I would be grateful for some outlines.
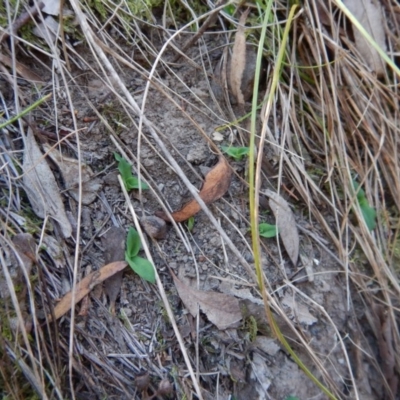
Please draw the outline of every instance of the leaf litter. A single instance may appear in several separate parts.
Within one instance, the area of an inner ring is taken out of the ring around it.
[[[245,70],[246,66],[246,43],[245,28],[244,26],[249,12],[248,8],[240,17],[238,25],[238,29],[235,36],[235,39],[231,61],[230,74],[229,78],[232,92],[236,99],[239,105],[243,106],[245,102],[244,96],[241,87],[243,74]]]
[[[252,350],[248,354],[246,351],[246,360],[250,360],[249,364],[252,363],[252,365],[256,366],[256,368],[253,368],[253,373],[255,372],[259,372],[264,378],[268,376],[272,376],[274,378],[272,381],[271,387],[268,388],[268,394],[265,394],[266,390],[265,390],[261,393],[252,393],[255,395],[251,396],[248,396],[250,395],[244,396],[243,394],[243,398],[254,398],[260,396],[261,398],[265,398],[265,396],[269,396],[275,398],[285,398],[288,396],[284,395],[283,394],[282,390],[279,395],[273,392],[274,391],[274,381],[278,381],[280,383],[275,386],[283,387],[285,384],[289,384],[289,388],[287,392],[288,393],[292,391],[294,386],[295,388],[300,391],[295,395],[298,395],[298,398],[306,398],[311,397],[311,391],[307,392],[307,395],[303,395],[303,394],[299,392],[302,390],[302,388],[298,386],[292,384],[292,374],[288,373],[289,372],[296,372],[292,369],[290,369],[284,370],[285,373],[281,375],[276,375],[272,372],[273,370],[273,365],[271,364],[278,363],[281,358],[283,352],[278,352],[280,353],[278,357],[271,361],[274,361],[266,367],[265,364],[264,360],[260,359]],[[126,307],[127,311],[132,310],[132,314],[124,321],[128,324],[132,323],[133,324],[140,323],[140,324],[141,329],[143,325],[145,329],[152,329],[154,326],[150,324],[152,320],[157,320],[158,315],[153,319],[151,314],[154,309],[156,309],[156,307],[149,307],[141,308],[137,309],[137,303],[140,303],[141,298],[142,300],[142,295],[137,293],[142,293],[139,289],[138,291],[136,286],[139,280],[135,280],[133,286],[132,284],[132,288],[129,299],[130,299],[131,303]],[[198,239],[202,240],[205,236],[204,245],[205,245],[204,250],[206,254],[206,257],[218,257],[219,250],[215,245],[215,240],[213,243],[210,239],[210,241],[208,241],[210,233],[210,232],[205,225],[204,227],[203,224],[196,224],[195,228],[194,229],[194,236],[196,240]],[[162,243],[163,247],[165,245],[162,250],[166,253],[173,253],[167,255],[170,256],[176,259],[173,261],[177,261],[182,262],[183,259],[182,256],[179,256],[181,247],[179,243],[174,239],[173,235],[167,235],[169,236],[166,241]],[[83,351],[85,351],[89,357],[89,353],[103,355],[102,351],[103,352],[107,352],[108,354],[113,353],[112,351],[108,351],[107,345],[108,345],[106,337],[107,336],[104,336],[105,340],[101,340],[101,342],[100,346],[105,346],[105,349],[104,347],[102,348],[98,347],[97,349],[93,347],[89,350],[87,348],[87,343],[86,343],[81,347]],[[320,282],[319,278],[321,277],[319,276],[326,273],[319,270],[317,275],[316,273],[315,278],[315,284],[313,285],[308,285],[307,289],[311,289],[310,290],[313,296],[313,294],[318,294],[319,298],[320,300],[321,298],[321,304],[323,304],[329,308],[332,303],[336,303],[334,302],[329,302],[327,303],[325,299],[324,301],[324,297],[327,294],[314,292],[312,290],[312,286],[313,286],[317,287]],[[151,120],[152,114],[153,111],[156,116],[156,118],[162,117],[163,111],[164,113],[165,108],[161,108],[166,104],[164,97],[163,99],[164,100],[155,106],[156,109],[152,109],[152,107],[148,107],[146,111],[146,117],[148,116]],[[176,121],[173,123],[169,121],[165,118],[163,122],[161,123],[165,124],[167,134],[169,129],[173,124],[174,135],[178,136],[180,140],[181,140],[183,136],[179,134],[178,129],[178,122]],[[93,223],[93,227],[98,221],[102,216],[100,209],[99,202],[93,206],[92,213]],[[309,332],[305,332],[306,334],[310,333],[312,336],[312,340],[309,344],[315,346],[315,343],[318,343],[318,335],[313,335],[313,330],[314,332],[321,328],[321,326],[317,326],[319,322],[315,322],[317,323],[313,324],[312,328]],[[158,169],[153,169],[151,172],[155,175],[152,175],[158,178],[161,178],[161,183],[158,179],[157,184],[165,183],[164,179],[168,179],[166,174],[160,174],[161,176],[158,175],[160,169],[157,165]],[[149,195],[148,197],[144,199],[148,202],[145,206],[146,210],[145,209],[146,214],[147,212],[152,213],[154,209],[157,209],[157,204],[156,206],[151,202],[150,197]],[[162,367],[168,367],[168,360],[167,362],[165,358],[163,358],[163,353],[161,352],[156,354],[158,358],[158,363],[154,364],[155,365],[157,364],[157,367],[159,367],[161,362]],[[199,373],[207,372],[211,370],[210,367],[212,368],[212,365],[207,363],[210,360],[206,360],[206,365],[205,365],[203,369],[202,361],[204,360],[200,360],[200,365],[201,365],[198,370]],[[211,383],[207,386],[206,380],[205,378],[202,382],[202,386],[203,386],[205,390],[212,390],[215,388],[211,385],[215,384],[215,380],[213,378],[209,378],[207,377]],[[121,135],[121,136],[124,140],[128,147],[132,144],[135,139],[135,135],[129,136],[128,134]],[[235,383],[231,384],[230,386],[229,378],[225,378],[225,377],[221,375],[221,380],[220,382],[222,383],[221,387],[225,385],[231,389],[232,385],[235,390]],[[241,197],[239,197],[240,195],[236,190],[235,192],[232,184],[232,202],[234,202],[234,206],[238,206],[238,202],[234,201]],[[204,269],[204,273],[201,274],[200,279],[207,279],[209,276],[206,269],[211,267],[208,265],[204,265],[202,266]],[[93,131],[90,135],[88,131],[88,136],[87,136],[89,140],[94,142],[100,135],[95,136],[97,135]],[[111,390],[111,388],[106,388],[111,391],[109,393],[108,394],[106,390],[103,394],[102,392],[103,397],[112,396],[111,392],[114,388],[114,386]],[[268,275],[268,279],[270,279],[269,273],[275,274],[272,268],[269,268],[266,264],[265,266],[267,269]],[[132,373],[129,369],[129,365],[126,364],[127,372],[126,372],[124,367],[124,374],[129,375]],[[97,249],[93,252],[88,254],[87,253],[83,255],[86,259],[87,254],[89,257],[93,257]],[[64,334],[66,332],[60,332],[60,342],[62,342],[65,337]],[[310,92],[313,90],[310,90],[304,98],[303,100],[306,101],[311,96]],[[272,277],[271,282],[272,288],[276,288],[275,281],[274,282],[275,277]],[[254,380],[252,378],[251,380],[246,382],[247,386],[251,386],[253,384]],[[190,134],[190,139],[191,139],[196,136],[196,132],[191,131]],[[148,355],[143,352],[141,352],[139,357],[137,358],[140,359]],[[114,372],[122,373],[123,372],[119,371],[115,368],[112,372],[112,370],[107,370],[110,371],[110,375]],[[363,86],[364,88],[370,86],[368,85],[357,85],[357,88],[361,88],[359,89],[361,90]],[[215,131],[215,126],[210,127],[210,126],[207,127],[212,129],[209,129],[208,132],[212,132]],[[191,262],[190,255],[188,258],[187,256],[185,263],[190,264]],[[150,295],[152,300],[154,297],[148,293],[144,296],[148,298],[146,298],[147,302]],[[97,309],[93,309],[89,311],[92,315],[98,311]],[[118,199],[119,200],[117,196],[113,197],[111,199],[117,203],[118,203]],[[269,240],[267,246],[271,245],[273,249],[273,241]],[[347,315],[344,309],[339,312],[344,316]],[[108,380],[103,378],[107,377],[105,373],[101,378],[105,383],[106,381]],[[320,353],[322,358],[325,353],[326,348],[325,348]],[[89,380],[85,380],[85,382],[84,383],[82,379],[82,382],[78,382],[78,384],[87,384]],[[339,372],[343,378],[347,378],[347,374],[341,374],[342,370]],[[302,84],[299,80],[299,87],[298,85],[299,91],[304,83],[304,81]],[[87,268],[83,272],[84,275],[88,269],[89,271],[89,266],[84,266],[82,267]],[[221,359],[218,354],[215,356],[216,360],[217,358],[219,363]],[[279,99],[277,99],[277,103],[278,111],[279,111],[280,104],[279,103]],[[170,184],[169,186],[170,182],[169,182],[165,184],[167,190],[168,188],[169,190]],[[181,381],[179,381],[179,375],[177,378],[177,388]],[[168,139],[172,143],[173,139],[172,134]],[[236,270],[234,266],[232,266],[232,270],[233,272],[237,272],[237,268]],[[299,25],[299,29],[305,30],[304,26]],[[93,322],[92,328],[95,323],[95,318],[93,318],[91,322],[92,324]],[[96,155],[102,152],[98,148],[94,151],[98,151]],[[127,352],[122,350],[122,343],[121,345],[121,350],[123,351],[119,351],[120,354],[123,353]],[[173,362],[177,361],[179,363],[180,359],[177,357],[173,361]],[[234,231],[230,230],[229,234],[235,235]],[[251,378],[251,374],[245,374],[245,373],[243,375]],[[189,133],[185,130],[185,134],[188,138],[189,137]],[[136,297],[132,297],[132,293],[137,294],[139,295]],[[287,175],[285,174],[285,180],[291,178]],[[147,319],[146,324],[142,324],[142,323],[145,318]],[[312,46],[318,46],[318,43],[312,43]],[[121,218],[121,214],[119,213],[118,212],[117,218]],[[93,331],[89,331],[90,334],[95,334],[95,333],[94,329]],[[85,138],[84,137],[81,137],[83,144],[85,140]],[[131,338],[137,339],[133,336],[129,336],[129,339],[133,339]],[[121,375],[113,374],[113,378]],[[151,381],[153,381],[154,377],[152,372]],[[263,312],[262,306],[260,310],[261,315]],[[106,331],[110,328],[107,323]],[[241,243],[237,240],[236,239],[235,244]],[[77,339],[75,340],[80,340],[78,337],[81,335],[76,335]],[[117,358],[116,366],[120,362]],[[222,398],[226,398],[229,396],[219,396]],[[103,332],[106,335],[108,334],[102,331],[101,329],[101,333],[103,336]],[[348,56],[344,55],[342,61]],[[333,266],[337,267],[337,265],[336,264],[332,264],[332,268]],[[243,293],[243,295],[248,296],[249,296],[249,294]],[[383,398],[383,396],[378,395],[378,398]],[[307,9],[304,9],[304,13],[307,13]],[[123,388],[124,392],[125,391],[130,389]],[[190,392],[191,388],[187,388],[188,392]],[[303,64],[308,65],[309,65],[307,61]],[[127,334],[132,335],[132,332],[128,332]],[[246,371],[247,370],[243,368],[244,372],[248,372],[250,371]],[[121,390],[121,385],[120,387],[115,390]],[[99,321],[103,324],[105,323],[99,319]],[[77,395],[84,395],[81,393],[77,393]],[[111,158],[109,152],[108,155],[109,159]],[[152,346],[153,342],[152,343],[150,349],[154,349]],[[282,75],[282,79],[285,79],[284,75]],[[243,87],[243,77],[242,79],[242,89]],[[232,391],[228,394],[232,396]],[[331,90],[330,89],[330,86],[329,86],[327,91]],[[109,194],[106,192],[102,192],[102,196],[104,193]],[[341,330],[341,331],[345,332],[346,330],[345,329]],[[340,118],[338,118],[337,121],[339,123]],[[94,150],[93,149],[93,147],[89,150],[90,151]],[[285,165],[284,168],[287,173],[286,167]],[[119,378],[115,380],[120,384],[118,381]],[[307,132],[312,136],[311,132]],[[182,150],[186,151],[186,147]],[[88,232],[89,236],[92,232]],[[364,293],[368,293],[367,289]],[[83,344],[79,341],[79,345]],[[319,348],[316,348],[317,352],[318,352]],[[306,386],[306,382],[304,382],[304,386]],[[386,325],[386,321],[383,325],[381,326]],[[89,340],[91,335],[88,335]],[[371,352],[372,355],[371,359],[373,359],[373,355]],[[177,356],[174,353],[173,357]],[[394,368],[391,368],[392,371],[394,371]],[[216,396],[218,396],[218,393],[215,393]],[[340,71],[338,68],[338,73],[340,73]],[[371,151],[373,151],[372,146],[371,147]],[[99,219],[98,214],[100,214],[100,218]],[[180,398],[178,394],[177,393],[177,397]],[[333,281],[332,280],[332,285],[334,285]],[[208,330],[211,331],[212,327]],[[133,373],[136,374],[137,370]],[[314,63],[311,65],[315,65],[315,61]],[[220,288],[220,286],[218,290],[222,290]],[[145,331],[146,334],[149,331]],[[205,360],[208,357],[204,357]],[[131,363],[134,363],[133,359]],[[85,375],[86,376],[84,377],[89,376],[91,375]],[[304,381],[304,376],[302,376],[302,377]],[[91,387],[89,390],[93,390]],[[136,396],[133,393],[132,396]],[[185,78],[184,74],[182,77]],[[224,223],[223,219],[221,222]],[[236,221],[239,220],[235,218]],[[228,253],[228,258],[229,256],[229,251]],[[135,327],[139,325],[134,325]],[[214,332],[215,334],[215,328],[214,330],[213,334]],[[108,189],[113,189],[109,188],[105,188]],[[324,335],[319,335],[322,336],[326,336]],[[336,343],[333,344],[336,346]],[[304,52],[304,54],[306,53],[308,52]],[[74,102],[75,104],[75,100],[74,98]],[[223,205],[225,206],[225,202]],[[264,243],[267,241],[263,241]],[[370,98],[369,96],[366,97]],[[224,212],[226,209],[225,207]],[[150,315],[146,314],[149,313]],[[295,340],[296,338],[292,339]],[[293,367],[297,368],[296,366]],[[343,381],[342,379],[341,384]],[[272,392],[271,394],[270,391],[272,391]],[[302,18],[302,16],[299,17]],[[326,67],[329,68],[329,66]],[[314,81],[317,82],[317,80]],[[145,194],[148,195],[148,193]],[[85,369],[84,372],[86,372]],[[254,378],[257,379],[257,377]],[[384,90],[386,89],[381,89]],[[153,97],[152,100],[154,99]],[[200,237],[198,236],[201,235]],[[153,249],[154,250],[155,246]],[[375,279],[374,282],[375,284]],[[284,288],[283,291],[285,290]],[[342,298],[344,297],[343,295]],[[97,318],[96,321],[97,323]],[[335,322],[336,324],[336,319]],[[60,327],[62,326],[61,324]],[[328,336],[330,335],[325,335]],[[334,336],[329,336],[332,337]],[[327,351],[326,354],[328,353]],[[392,354],[394,353],[393,351]],[[191,356],[193,355],[192,353]],[[278,378],[283,378],[281,379]],[[295,381],[298,382],[300,381]],[[326,268],[326,264],[325,267]]]
[[[98,285],[115,274],[121,271],[126,268],[128,264],[124,261],[116,261],[103,266],[100,270],[91,273],[77,283],[76,287],[74,300],[76,304],[84,298],[92,290]],[[72,304],[73,292],[69,290],[57,304],[54,308],[54,318],[57,319],[64,315],[71,309]],[[51,319],[51,316],[48,317]]]
[[[61,173],[66,189],[73,199],[78,202],[80,200],[79,193],[79,171],[81,172],[82,190],[82,196],[81,198],[82,204],[87,205],[91,204],[97,197],[97,192],[101,189],[102,185],[100,178],[95,178],[92,170],[88,165],[80,163],[79,160],[62,155],[57,149],[53,148],[48,144],[43,144],[43,148],[52,160],[57,166]]]
[[[221,198],[228,190],[231,182],[232,175],[232,171],[228,163],[225,158],[221,156],[218,163],[207,173],[204,183],[200,191],[199,196],[206,204],[210,204]],[[201,207],[195,199],[193,199],[180,210],[172,213],[171,215],[175,222],[181,222],[185,221],[200,211]],[[170,221],[169,217],[163,212],[158,212],[157,215],[167,221]]]
[[[354,16],[382,49],[384,51],[386,51],[386,40],[385,29],[383,25],[383,14],[381,2],[374,0],[344,0],[344,3]],[[353,27],[354,38],[357,49],[364,59],[368,66],[380,76],[385,72],[385,66],[383,61],[377,50],[372,47],[372,46],[356,27]]]
[[[189,286],[183,282],[170,270],[172,276],[179,295],[185,306],[194,318],[198,315],[199,309],[204,312],[208,319],[221,330],[236,326],[238,322],[242,319],[242,313],[239,304],[239,302],[235,297],[222,293],[207,291],[201,291]]]
[[[38,145],[34,137],[32,129],[28,128],[25,143],[23,162],[23,172],[24,170],[23,181],[24,187],[34,212],[37,216],[43,219],[47,216],[49,216],[56,221],[60,228],[64,238],[70,237],[72,233],[72,227],[67,217],[62,199],[60,193],[60,189],[57,184],[53,174]]]
[[[288,203],[278,194],[269,190],[267,190],[265,194],[270,198],[269,205],[273,212],[276,219],[276,224],[279,235],[294,266],[297,262],[299,253],[299,236],[294,215]]]

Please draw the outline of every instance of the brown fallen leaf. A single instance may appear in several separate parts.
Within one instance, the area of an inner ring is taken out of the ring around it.
[[[202,200],[207,204],[209,204],[221,198],[227,191],[230,185],[232,173],[229,164],[224,157],[220,157],[219,161],[215,166],[206,176],[205,180],[199,195]],[[201,210],[200,204],[193,198],[190,202],[185,205],[182,209],[171,214],[172,218],[177,222],[183,222]],[[169,217],[163,212],[158,212],[157,215],[167,221],[170,221]]]
[[[120,271],[127,267],[127,263],[124,261],[117,261],[104,266],[99,270],[93,272],[81,280],[76,286],[75,300],[75,304],[79,302],[85,296],[96,286]],[[72,305],[71,303],[72,299],[72,291],[70,291],[61,299],[54,309],[54,315],[55,319],[58,319],[70,310]],[[48,318],[51,320],[52,318],[49,314]]]
[[[383,12],[381,3],[376,0],[344,0],[344,3],[349,10],[382,49],[384,51],[386,51],[386,40],[385,29],[383,21]],[[362,56],[369,67],[376,72],[378,76],[382,75],[385,70],[384,62],[379,54],[363,36],[355,26],[354,29],[354,38],[357,49]]]
[[[126,234],[124,229],[115,226],[110,228],[102,238],[102,242],[104,249],[105,264],[113,262],[124,260],[125,256],[125,240]],[[112,315],[115,315],[115,302],[120,292],[122,283],[123,271],[121,271],[108,278],[104,283],[104,290],[110,302],[110,311]]]
[[[27,81],[33,82],[39,84],[43,84],[45,83],[40,76],[39,76],[35,73],[29,68],[23,64],[17,61],[15,61],[15,66],[17,74]],[[13,66],[13,62],[12,59],[0,53],[0,63],[1,63],[10,68],[14,67]]]
[[[96,199],[97,193],[100,189],[102,185],[100,179],[93,177],[93,172],[89,166],[85,164],[79,163],[79,160],[62,155],[57,149],[53,148],[48,144],[43,144],[43,148],[58,167],[62,175],[66,188],[73,199],[79,202],[79,169],[81,169],[82,187],[82,196],[81,200],[84,205],[89,205]]]
[[[64,238],[70,237],[72,233],[72,228],[65,211],[63,201],[60,194],[60,190],[57,184],[53,174],[38,145],[34,137],[32,129],[28,127],[25,143],[23,162],[23,185],[34,212],[38,216],[44,219],[47,215],[56,220],[61,229],[62,234]]]
[[[230,74],[230,83],[231,89],[233,94],[237,100],[239,105],[244,105],[245,101],[244,96],[241,89],[243,73],[244,73],[246,66],[246,44],[245,27],[244,27],[247,17],[249,13],[249,8],[241,16],[239,20],[238,29],[235,36],[235,39],[231,61]]]
[[[239,301],[234,297],[222,293],[198,290],[189,286],[184,283],[170,270],[179,295],[182,301],[193,317],[196,317],[198,312],[199,308],[205,313],[209,320],[221,330],[226,329],[233,326],[242,319],[242,313],[239,305]]]
[[[298,231],[293,213],[288,203],[281,196],[274,192],[267,190],[266,194],[270,197],[269,205],[273,212],[276,219],[276,224],[278,228],[279,235],[292,262],[295,266],[297,263],[299,252],[299,238]]]

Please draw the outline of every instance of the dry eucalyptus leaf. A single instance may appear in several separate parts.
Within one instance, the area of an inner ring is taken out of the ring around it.
[[[107,279],[126,268],[127,264],[125,261],[117,261],[103,266],[99,271],[95,271],[88,275],[79,282],[76,286],[75,297],[74,296],[75,303],[74,305],[84,298],[93,288]],[[71,304],[73,295],[72,291],[70,291],[60,300],[54,309],[54,313],[55,319],[58,319],[70,310],[73,304]],[[47,318],[51,319],[50,314]]]
[[[102,244],[104,248],[104,256],[106,264],[117,261],[123,261],[125,258],[125,239],[126,235],[125,230],[119,227],[111,227],[102,238]],[[120,292],[122,283],[123,271],[121,271],[108,278],[104,283],[104,290],[108,298],[109,298],[111,314],[115,315],[115,302]]]
[[[349,10],[381,48],[386,52],[385,27],[384,29],[382,6],[380,2],[376,0],[344,0],[344,3]],[[359,31],[355,26],[353,29],[355,42],[357,49],[371,69],[376,72],[378,76],[383,74],[385,69],[384,62],[378,53]]]
[[[276,224],[278,228],[279,235],[292,262],[295,266],[297,263],[299,252],[299,238],[298,231],[293,213],[288,203],[278,194],[268,190],[266,193],[270,199],[269,201],[269,205],[273,212],[276,219]]]
[[[171,271],[178,293],[182,301],[193,317],[196,317],[198,312],[199,308],[204,312],[209,320],[221,330],[232,327],[242,319],[242,313],[239,305],[239,301],[234,297],[222,293],[198,290],[187,285],[178,279],[175,274]]]
[[[224,157],[220,157],[219,161],[213,169],[206,175],[205,180],[199,195],[202,200],[207,204],[209,204],[221,198],[227,191],[230,185],[232,173],[229,164]],[[172,213],[172,218],[177,222],[183,222],[201,210],[201,208],[197,201],[193,199],[180,210]],[[157,215],[167,221],[169,221],[169,217],[160,211]]]
[[[60,190],[56,182],[53,174],[38,146],[36,142],[31,128],[28,128],[28,132],[26,136],[23,163],[23,182],[24,188],[34,211],[36,215],[42,218],[49,216],[56,220],[60,227],[63,237],[67,238],[71,236],[72,230],[71,225],[68,219],[65,211],[63,202],[60,195]]]
[[[296,302],[294,297],[287,292],[282,300],[282,304],[290,308],[292,315],[296,318],[298,322],[307,325],[312,325],[318,321],[310,312],[307,306],[300,302]]]
[[[20,62],[16,61],[15,62],[15,67],[18,74],[19,75],[24,79],[28,81],[33,82],[40,84],[44,84],[45,83],[40,76],[33,72],[31,68],[29,68]],[[14,67],[13,66],[13,61],[11,58],[4,55],[0,53],[0,63],[1,63],[10,68]]]
[[[233,48],[233,52],[231,60],[230,71],[230,86],[233,94],[237,100],[239,105],[244,105],[245,101],[241,88],[243,74],[246,67],[246,45],[245,28],[244,26],[249,12],[249,8],[240,16],[239,22],[238,29],[235,36],[235,40]]]
[[[87,205],[92,203],[96,199],[97,193],[101,188],[101,180],[97,178],[93,178],[93,173],[90,167],[84,164],[80,164],[78,160],[64,156],[60,152],[54,148],[52,148],[46,143],[43,147],[50,157],[58,167],[63,178],[66,188],[73,199],[79,202],[79,170],[81,167],[82,189],[82,204]]]

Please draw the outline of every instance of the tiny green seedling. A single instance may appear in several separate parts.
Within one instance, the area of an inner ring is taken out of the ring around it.
[[[221,148],[223,152],[227,154],[231,157],[238,161],[242,160],[243,157],[248,155],[249,153],[249,147],[234,147],[222,146]]]
[[[278,232],[277,226],[266,223],[262,223],[260,224],[259,225],[259,235],[266,238],[272,238],[277,236]]]
[[[354,188],[354,189],[357,193],[357,200],[362,214],[365,222],[367,226],[370,231],[374,230],[376,226],[376,210],[372,207],[369,204],[364,191],[354,179],[352,183]]]
[[[131,166],[126,160],[117,153],[114,153],[114,157],[118,162],[118,169],[127,191],[134,189],[138,189],[141,188],[142,190],[149,189],[149,186],[143,182],[139,182],[138,178],[132,175],[132,171]]]
[[[140,237],[138,233],[132,226],[129,230],[127,237],[126,245],[125,260],[129,265],[135,273],[136,273],[142,278],[151,283],[155,283],[155,273],[153,265],[146,259],[142,258],[137,255],[141,248],[141,242]]]
[[[187,228],[189,231],[193,231],[192,230],[194,226],[194,221],[195,221],[193,216],[191,217],[187,220]]]

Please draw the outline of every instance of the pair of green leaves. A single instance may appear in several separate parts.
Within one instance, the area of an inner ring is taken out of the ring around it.
[[[249,147],[234,147],[222,146],[221,148],[223,152],[227,154],[231,157],[238,161],[242,160],[243,157],[248,155],[249,153]]]
[[[155,283],[155,273],[153,265],[148,260],[138,256],[138,254],[141,248],[141,242],[140,237],[138,233],[132,226],[129,230],[127,237],[126,249],[125,256],[125,260],[129,265],[132,269],[135,272],[142,278],[151,283]]]
[[[376,210],[372,207],[369,204],[364,191],[354,179],[352,182],[354,190],[356,191],[357,200],[362,214],[365,222],[369,230],[372,231],[376,226]]]
[[[138,178],[132,175],[132,166],[122,157],[118,153],[114,153],[115,158],[118,163],[118,169],[125,186],[126,190],[129,191],[133,189],[137,189],[141,188],[142,190],[150,188],[145,182],[140,182]]]
[[[259,226],[259,235],[263,237],[268,238],[276,237],[278,234],[278,230],[276,225],[272,225],[267,223],[260,223]]]

